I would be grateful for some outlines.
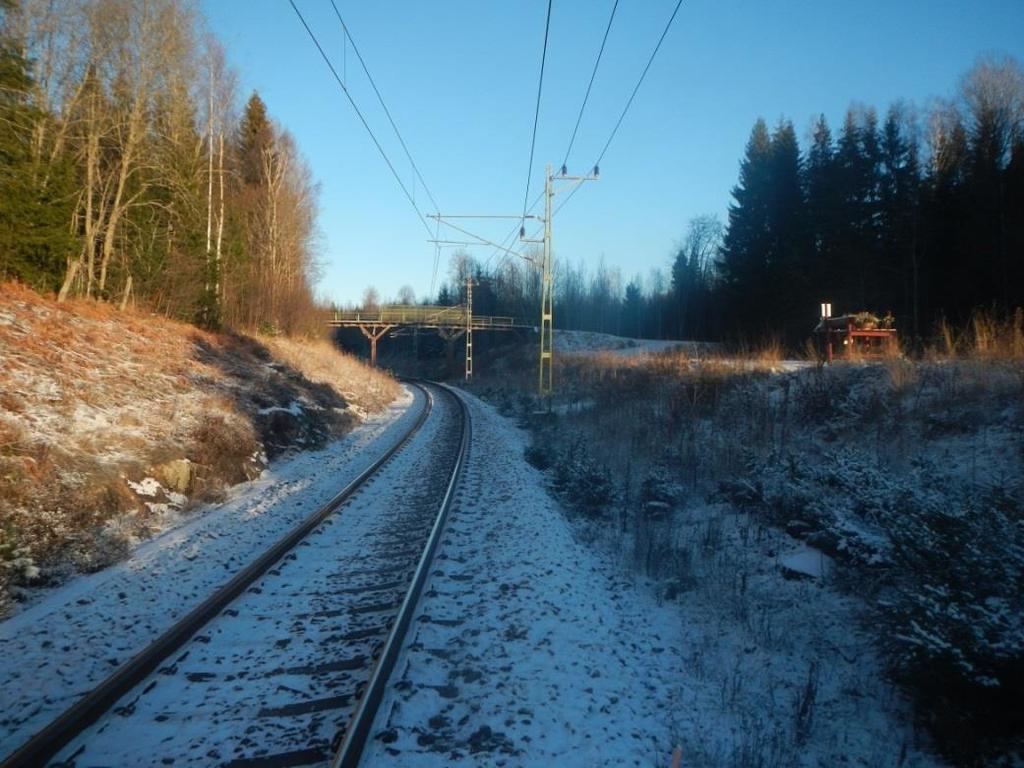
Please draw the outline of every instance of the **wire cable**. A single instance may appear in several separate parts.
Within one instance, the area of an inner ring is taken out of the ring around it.
[[[599,166],[601,161],[606,153],[634,99],[644,79],[682,4],[683,0],[678,0],[674,10],[665,27],[647,63],[622,112],[600,154],[594,165]]]
[[[433,235],[422,213],[409,192],[370,126],[356,104],[347,88],[318,40],[293,0],[288,1],[330,70],[334,78],[343,91],[356,114],[369,134],[376,147],[396,180],[429,236]]]
[[[501,248],[511,248],[511,242],[522,226],[522,220],[500,241]],[[543,197],[544,191],[543,189],[530,205],[522,218],[525,220],[525,215],[533,211]],[[486,270],[491,261],[502,251],[496,248],[484,263],[482,269]]]
[[[525,220],[529,195],[537,129],[543,81],[548,43],[551,13],[553,0],[549,0],[546,19],[544,40],[535,110],[535,117],[533,127],[526,188],[523,205],[523,220]]]
[[[335,0],[330,0],[332,6],[346,37],[351,44],[354,52],[376,95],[380,104],[384,111],[420,183],[427,194],[436,211],[440,212],[440,208],[431,192],[413,158],[369,70],[349,30],[340,13]]]
[[[616,11],[619,0],[615,0],[602,41],[578,116],[561,168],[565,169],[567,165],[584,112],[595,79]]]

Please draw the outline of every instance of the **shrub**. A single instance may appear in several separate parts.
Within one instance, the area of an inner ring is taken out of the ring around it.
[[[545,471],[551,468],[554,464],[557,458],[554,450],[548,445],[542,445],[532,444],[525,449],[524,454],[526,461],[539,470]]]
[[[600,515],[614,502],[616,495],[607,470],[591,458],[586,449],[581,443],[576,443],[558,458],[555,464],[555,487],[573,509],[591,517]]]

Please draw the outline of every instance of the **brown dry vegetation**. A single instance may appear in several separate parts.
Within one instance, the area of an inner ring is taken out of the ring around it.
[[[57,583],[70,572],[95,570],[121,557],[134,540],[143,539],[167,524],[160,516],[180,509],[186,498],[215,499],[226,486],[257,476],[269,457],[293,448],[313,448],[348,430],[362,414],[378,411],[397,395],[398,383],[332,348],[327,341],[251,337],[209,333],[188,325],[87,300],[57,303],[13,283],[0,286],[0,615],[18,584]],[[165,487],[154,496],[139,495],[129,484],[148,477],[158,478]]]
[[[273,337],[257,335],[256,339],[268,349],[275,358],[301,371],[311,381],[326,384],[342,394],[351,404],[371,412],[379,410],[392,401],[398,394],[397,384],[393,379],[364,364],[354,356],[339,355],[337,346],[325,339],[297,339],[279,336]]]
[[[975,765],[1022,748],[1021,671],[1024,667],[1023,603],[1019,590],[1024,556],[1024,321],[1020,313],[1002,321],[981,315],[959,332],[946,326],[920,360],[893,353],[873,360],[781,367],[777,352],[751,350],[746,357],[708,356],[698,360],[677,352],[637,358],[604,353],[558,357],[552,414],[527,395],[537,384],[525,359],[496,375],[479,377],[473,388],[530,427],[533,440],[526,458],[549,474],[552,485],[575,515],[600,528],[633,567],[660,582],[666,598],[693,591],[700,597],[715,581],[709,563],[728,561],[729,583],[754,584],[761,561],[749,554],[735,557],[716,540],[711,550],[684,534],[689,516],[703,520],[709,537],[741,513],[794,547],[805,541],[837,559],[835,588],[864,600],[863,614],[893,675],[914,695],[920,720],[953,764]],[[739,595],[726,591],[705,596],[718,602],[738,601],[743,612],[772,617],[772,594],[746,589]],[[862,526],[890,546],[879,551],[850,532]],[[939,639],[932,647],[915,638],[914,626]]]

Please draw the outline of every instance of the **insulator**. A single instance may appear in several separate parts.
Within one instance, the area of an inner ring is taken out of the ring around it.
[[[564,163],[561,167],[561,175],[566,177],[567,173],[567,167]]]
[[[525,238],[526,231],[525,230],[525,226],[521,226],[519,233],[520,240]]]
[[[594,177],[598,177],[599,175],[599,169],[598,165],[594,165],[593,173]]]

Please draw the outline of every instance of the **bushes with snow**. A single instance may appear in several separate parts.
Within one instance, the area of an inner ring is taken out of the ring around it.
[[[569,397],[596,405],[539,425],[557,491],[576,509],[585,509],[589,492],[622,515],[601,514],[609,535],[630,539],[635,568],[671,587],[672,595],[706,581],[709,560],[692,557],[724,548],[714,519],[707,522],[705,540],[688,542],[673,529],[688,509],[699,509],[705,500],[729,502],[708,507],[752,512],[758,520],[836,559],[834,586],[863,600],[863,616],[894,676],[916,700],[918,715],[943,753],[956,764],[972,765],[1024,750],[1024,367],[1018,359],[891,359],[877,363],[811,368],[770,375],[744,361],[692,361],[682,355],[643,361],[600,358],[569,360],[560,378]]]
[[[870,610],[893,673],[916,693],[920,713],[952,757],[963,759],[962,746],[1021,735],[1024,713],[1019,703],[1024,690],[1024,485],[979,485],[944,472],[933,460],[912,461],[909,471],[894,473],[872,455],[848,449],[829,451],[811,461],[807,457],[771,455],[751,464],[749,472],[759,485],[723,485],[723,495],[745,508],[759,510],[777,525],[800,531],[806,540],[852,567],[860,576],[847,576],[870,601]]]

